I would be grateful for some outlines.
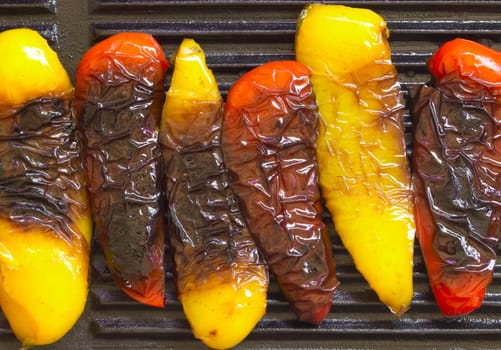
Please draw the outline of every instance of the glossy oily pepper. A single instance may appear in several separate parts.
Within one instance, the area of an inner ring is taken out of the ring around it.
[[[459,315],[469,313],[481,306],[487,287],[492,280],[501,233],[501,192],[500,188],[501,168],[501,149],[499,144],[501,112],[499,105],[501,77],[501,53],[477,43],[462,39],[457,39],[446,43],[435,53],[429,62],[429,69],[435,79],[435,84],[420,86],[413,100],[412,114],[414,125],[414,142],[413,161],[415,176],[417,234],[425,261],[431,287],[440,310],[446,315]]]
[[[315,324],[321,323],[330,310],[334,290],[338,284],[327,230],[322,221],[322,215],[315,150],[317,119],[317,109],[310,81],[310,70],[295,61],[278,61],[264,64],[243,75],[232,87],[228,93],[223,122],[222,142],[224,158],[231,175],[231,186],[242,202],[243,212],[252,234],[285,295],[294,309],[299,320]]]
[[[222,349],[232,348],[246,337],[265,313],[268,281],[267,269],[250,234],[241,213],[238,200],[230,188],[228,176],[223,159],[220,141],[223,104],[215,78],[206,65],[204,53],[198,44],[192,39],[184,39],[177,51],[174,60],[174,70],[170,87],[167,93],[162,118],[160,137],[164,151],[170,244],[174,255],[176,283],[179,299],[195,336],[211,348]]]
[[[126,294],[138,301],[156,307],[165,306],[163,255],[164,250],[163,213],[161,199],[161,150],[158,138],[161,111],[164,100],[163,85],[168,64],[160,46],[151,35],[140,33],[120,33],[104,40],[90,48],[79,63],[76,75],[76,88],[74,106],[78,119],[78,126],[83,142],[91,204],[99,241],[113,278]]]
[[[0,32],[0,49],[2,53],[2,63],[0,67],[0,305],[14,333],[24,347],[49,344],[57,341],[69,331],[81,316],[87,300],[90,247],[92,224],[85,186],[80,145],[75,135],[75,122],[72,116],[70,103],[73,95],[73,88],[68,76],[57,55],[36,31],[21,28]]]
[[[413,293],[413,255],[415,228],[410,174],[405,145],[402,106],[396,70],[392,63],[386,23],[379,15],[369,10],[335,5],[312,4],[305,8],[299,18],[295,46],[297,60],[312,69],[312,82],[320,115],[317,149],[322,194],[333,219],[335,228],[354,261],[355,265],[384,304],[397,315],[404,313],[410,306]]]

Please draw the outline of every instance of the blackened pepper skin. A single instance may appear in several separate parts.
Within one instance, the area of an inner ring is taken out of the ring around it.
[[[79,240],[80,233],[76,229],[74,219],[75,211],[86,211],[86,203],[82,201],[80,191],[84,183],[81,172],[80,145],[75,137],[74,128],[74,121],[71,117],[69,97],[56,99],[42,99],[31,101],[14,113],[11,119],[2,118],[0,130],[9,130],[7,134],[0,131],[0,217],[4,217],[20,224],[19,229],[28,229],[33,225],[40,225],[50,229],[62,239],[70,244]],[[11,126],[3,127],[7,121]]]
[[[310,72],[304,65],[291,61],[280,61],[265,64],[245,74],[229,91],[223,122],[222,142],[224,157],[231,176],[231,186],[242,202],[243,211],[251,232],[279,284],[300,320],[315,324],[320,324],[330,310],[333,293],[338,284],[328,234],[321,219],[322,211],[318,181],[315,146],[318,113],[310,80]]]
[[[436,80],[435,86],[426,85],[419,88],[413,102],[414,135],[413,156],[416,209],[417,233],[427,268],[430,283],[440,310],[446,315],[459,315],[468,313],[481,306],[487,286],[491,283],[496,261],[496,253],[501,235],[501,192],[499,188],[499,180],[501,176],[501,154],[499,146],[500,127],[499,122],[500,111],[495,82],[499,73],[490,73],[494,62],[501,65],[501,54],[475,43],[460,38],[443,45],[430,61],[429,67]]]
[[[195,132],[198,137],[192,138],[193,143],[181,144],[181,149],[176,150],[169,140],[165,142],[165,151],[167,182],[167,192],[169,207],[169,229],[171,246],[175,253],[177,277],[181,284],[187,284],[194,280],[206,280],[212,274],[219,270],[230,269],[233,264],[243,264],[256,265],[256,270],[262,270],[264,264],[248,230],[240,210],[238,199],[229,187],[229,179],[224,163],[220,143],[220,131],[222,115],[222,103],[195,103],[196,107],[190,111],[195,115],[206,117],[211,126],[209,130],[192,128],[191,132]],[[253,276],[242,276],[243,279]],[[185,290],[182,285],[178,289]],[[262,283],[266,285],[266,280]]]
[[[161,202],[161,151],[158,139],[159,125],[164,98],[163,85],[168,64],[158,43],[150,35],[139,33],[120,33],[95,45],[84,55],[77,70],[75,108],[79,122],[79,128],[84,144],[86,166],[92,209],[100,242],[113,277],[126,294],[139,301],[152,306],[161,307],[165,306],[163,256],[164,247],[163,230],[163,216]]]

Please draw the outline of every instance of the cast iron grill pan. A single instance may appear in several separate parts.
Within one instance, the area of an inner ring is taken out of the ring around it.
[[[92,44],[110,35],[123,31],[141,31],[153,34],[162,45],[167,56],[171,56],[184,37],[191,37],[198,41],[206,52],[208,64],[213,70],[224,96],[232,84],[245,72],[258,65],[272,60],[293,59],[296,18],[307,1],[285,0],[258,0],[250,1],[228,0],[0,0],[0,30],[23,26],[39,30],[57,51],[72,78],[80,57]],[[482,307],[470,315],[453,318],[441,317],[430,290],[421,253],[417,244],[414,261],[414,296],[410,311],[397,319],[380,302],[355,268],[351,259],[333,229],[330,217],[325,214],[325,221],[330,226],[336,263],[341,285],[334,295],[334,304],[324,323],[316,327],[297,322],[273,278],[269,287],[267,313],[248,337],[236,349],[451,349],[495,349],[501,347],[501,266],[497,266],[493,282],[489,287]],[[166,257],[167,308],[160,310],[141,305],[126,297],[113,282],[98,246],[93,244],[91,288],[86,310],[77,325],[57,344],[38,348],[42,350],[137,349],[205,349],[204,345],[194,339],[177,298],[173,282],[170,256]],[[501,1],[339,1],[335,3],[374,9],[388,21],[393,60],[398,70],[404,99],[408,108],[408,92],[411,86],[429,81],[425,63],[441,43],[456,37],[472,39],[501,50]],[[0,312],[0,350],[17,350],[20,346]],[[411,123],[407,107],[405,120],[409,154],[412,150],[410,134]]]

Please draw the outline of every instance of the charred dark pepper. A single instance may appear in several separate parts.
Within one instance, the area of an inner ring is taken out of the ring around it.
[[[80,133],[83,141],[91,204],[99,241],[102,247],[112,276],[126,294],[143,303],[162,308],[165,304],[163,256],[164,247],[163,228],[163,214],[161,206],[161,149],[158,141],[159,125],[164,98],[163,85],[168,64],[160,46],[152,36],[140,33],[121,33],[104,40],[94,46],[85,53],[77,69],[74,107],[77,114]]]
[[[316,324],[321,323],[330,310],[333,293],[338,284],[327,231],[321,219],[322,214],[315,149],[316,131],[318,115],[308,68],[294,61],[278,61],[259,66],[241,77],[232,87],[228,93],[223,122],[222,142],[224,158],[231,175],[231,186],[242,202],[243,212],[253,236],[264,255],[271,270],[300,320]]]
[[[440,310],[446,315],[459,315],[468,313],[481,306],[486,290],[492,279],[501,232],[501,141],[501,110],[499,106],[501,93],[501,53],[474,42],[457,38],[445,44],[435,53],[428,65],[436,84],[420,86],[413,101],[414,141],[413,161],[415,172],[416,209],[417,234],[425,261],[431,287]]]

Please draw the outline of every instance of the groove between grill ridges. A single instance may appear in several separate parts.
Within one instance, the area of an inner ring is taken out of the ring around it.
[[[53,23],[47,23],[40,22],[36,23],[32,23],[29,27],[37,31],[47,40],[50,45],[54,45],[57,43],[59,34],[57,24]],[[23,26],[16,20],[11,23],[0,24],[0,32],[6,30]],[[0,9],[1,11],[1,6]]]
[[[163,6],[168,7],[181,5],[186,6],[192,6],[209,7],[215,4],[222,5],[233,5],[240,6],[255,7],[303,5],[309,2],[304,0],[255,0],[251,2],[240,0],[222,0],[209,2],[206,0],[164,0],[161,4],[156,0],[132,0],[94,0],[93,2],[96,9],[109,7],[114,8],[117,6],[134,7],[136,6],[159,7]],[[490,2],[479,3],[478,1],[472,1],[428,0],[394,0],[390,3],[386,0],[345,0],[337,1],[329,0],[324,3],[333,3],[346,5],[367,6],[382,8],[393,8],[400,6],[416,9],[417,5],[421,6],[425,5],[437,7],[438,6],[445,7],[449,6],[454,8],[475,6],[476,7],[493,7],[496,3]]]
[[[51,0],[22,0],[24,1],[16,0],[4,0],[0,2],[0,11],[4,14],[16,13],[29,14],[33,14],[42,13],[40,14],[49,13],[55,13],[55,2]]]
[[[279,60],[294,60],[295,56],[293,52],[284,52],[279,50],[275,52],[269,51],[271,52],[249,52],[246,50],[241,50],[240,52],[226,51],[213,51],[210,55],[206,55],[207,63],[212,70],[221,70],[235,68],[244,68],[253,67],[270,61]],[[392,62],[397,67],[407,67],[426,68],[426,60],[432,56],[432,52],[425,53],[392,52]],[[169,50],[173,52],[175,50]]]
[[[103,8],[110,7],[114,8],[117,6],[134,7],[140,5],[151,7],[159,7],[163,6],[167,7],[181,5],[193,5],[203,7],[209,7],[206,0],[165,0],[161,3],[155,0],[143,0],[139,1],[123,0],[94,0],[95,8]],[[213,1],[220,5],[242,5],[255,7],[268,6],[272,5],[277,6],[304,5],[307,1],[301,0],[256,0],[251,2],[247,2],[240,0],[218,0],[220,1]],[[375,0],[371,1],[355,0],[350,1],[335,1],[338,4],[356,4],[386,5],[385,7],[389,7],[387,1],[379,1]],[[438,2],[442,3],[447,3],[447,1],[435,1],[430,0],[426,1],[393,1],[394,3],[403,5],[410,4],[413,6],[416,4],[427,4],[432,5]],[[476,2],[470,0],[469,4],[475,4]],[[334,1],[325,1],[327,3],[334,2]]]
[[[381,312],[360,314],[358,318],[354,318],[352,313],[344,313],[338,312],[338,318],[327,317],[323,323],[318,326],[314,326],[302,323],[293,319],[289,313],[278,313],[272,316],[265,316],[256,326],[248,338],[255,336],[271,335],[275,338],[285,334],[290,334],[294,337],[310,337],[314,334],[319,337],[333,337],[342,334],[351,336],[367,334],[378,335],[393,335],[397,334],[418,335],[435,335],[439,336],[455,334],[463,336],[496,335],[499,331],[501,321],[497,320],[486,323],[484,319],[485,315],[469,316],[461,319],[438,316],[434,313],[427,314],[421,319],[417,319],[403,315],[399,318],[393,315],[389,311],[385,313]],[[96,317],[92,322],[92,327],[96,336],[116,335],[127,336],[160,336],[164,337],[177,336],[192,337],[188,322],[183,319],[153,318],[142,324],[138,324],[135,320],[124,319],[115,317],[111,318]]]
[[[160,38],[176,38],[188,35],[196,35],[200,37],[212,37],[222,35],[230,35],[234,38],[238,36],[246,36],[250,35],[264,37],[275,36],[283,39],[289,39],[295,35],[296,29],[296,19],[282,20],[271,19],[267,20],[231,20],[227,19],[215,20],[167,20],[157,21],[146,18],[142,21],[134,20],[126,20],[117,16],[115,21],[111,18],[105,21],[92,21],[91,26],[94,39],[106,37],[125,30],[138,30],[145,31]],[[469,36],[480,34],[487,34],[491,36],[501,33],[501,20],[486,20],[482,21],[462,20],[448,20],[437,19],[433,20],[386,20],[391,35],[400,34],[427,34],[435,36],[439,34],[457,35],[462,34]]]

